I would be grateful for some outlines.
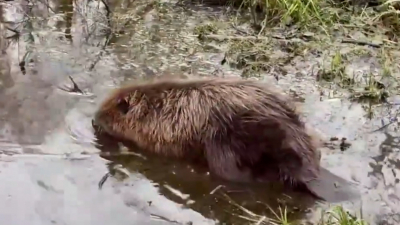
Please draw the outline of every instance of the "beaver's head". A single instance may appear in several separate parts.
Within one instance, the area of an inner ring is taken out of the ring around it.
[[[167,74],[151,79],[135,80],[135,83],[128,83],[124,86],[115,90],[107,99],[103,101],[95,115],[93,122],[94,127],[98,132],[97,128],[113,136],[124,138],[131,138],[138,135],[132,132],[143,132],[143,129],[151,122],[154,126],[155,121],[148,118],[154,117],[155,113],[159,109],[163,108],[165,101],[169,101],[167,95],[171,89],[175,89],[176,84],[185,79],[181,76]]]
[[[112,136],[123,138],[129,136],[129,134],[133,129],[137,120],[140,119],[147,110],[146,104],[141,103],[144,101],[141,97],[140,93],[133,88],[121,88],[116,90],[105,100],[102,103],[94,116],[93,125],[96,131],[101,131],[107,133]]]

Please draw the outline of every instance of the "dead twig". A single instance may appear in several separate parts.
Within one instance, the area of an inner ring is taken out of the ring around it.
[[[343,38],[342,43],[348,43],[355,44],[363,46],[368,46],[376,48],[379,48],[383,45],[381,44],[376,44],[364,41],[361,41],[349,39],[344,39]]]
[[[70,75],[69,78],[73,84],[73,87],[71,88],[64,88],[60,87],[58,88],[64,91],[71,92],[78,92],[82,94],[84,94],[84,93],[79,87]]]
[[[110,176],[113,176],[109,173],[111,172],[109,172],[105,174],[101,179],[98,184],[99,191],[100,189],[101,191],[102,187],[106,181]]]
[[[106,11],[107,22],[109,27],[110,29],[111,27],[111,18],[110,20],[111,11],[109,6],[106,1],[107,0],[102,0],[100,1],[104,4]]]
[[[96,65],[100,60],[105,51],[105,49],[109,44],[113,35],[112,36],[112,32],[108,32],[107,35],[106,40],[104,44],[101,49],[101,50],[96,59],[89,67],[89,71],[92,71]]]
[[[263,40],[267,41],[271,39],[268,37],[247,36],[229,36],[225,35],[209,34],[201,34],[197,36],[199,37],[197,38],[202,39],[211,39],[220,41],[227,40]]]
[[[129,172],[125,169],[124,169],[122,165],[118,164],[116,165],[115,165],[110,168],[109,167],[109,172],[106,173],[101,179],[98,184],[98,188],[101,189],[104,184],[109,177],[114,177],[115,173],[118,172],[126,177],[129,177]]]

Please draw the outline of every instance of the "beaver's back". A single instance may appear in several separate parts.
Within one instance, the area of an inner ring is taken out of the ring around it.
[[[254,103],[267,96],[258,94],[262,89],[258,87],[250,88],[250,82],[240,80],[214,79],[209,79],[184,80],[180,79],[160,80],[155,80],[127,85],[115,91],[102,105],[99,111],[110,111],[117,106],[111,103],[116,99],[129,97],[129,103],[131,110],[127,117],[131,128],[136,130],[137,136],[147,136],[148,144],[153,143],[164,145],[169,142],[195,141],[199,136],[204,135],[204,129],[210,132],[214,131],[212,126],[217,126],[218,122],[210,125],[210,119],[214,118],[218,120],[226,120],[232,115],[246,108],[254,108]],[[147,139],[143,137],[135,141],[139,142],[144,141]],[[116,113],[112,113],[114,118]]]
[[[248,119],[257,120],[267,119],[272,120],[289,120],[296,115],[294,109],[285,98],[274,91],[255,83],[251,81],[212,79],[203,79],[199,80],[182,80],[158,81],[122,88],[122,92],[134,93],[135,98],[130,103],[135,106],[132,115],[143,115],[136,118],[132,123],[138,123],[142,125],[136,125],[144,135],[154,136],[156,138],[148,142],[154,143],[158,141],[169,142],[195,141],[208,133],[213,133],[231,122],[232,118],[250,111],[258,116]]]

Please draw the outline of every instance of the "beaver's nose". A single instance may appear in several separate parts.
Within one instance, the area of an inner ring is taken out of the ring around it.
[[[100,126],[101,128],[101,121],[100,123],[101,119],[100,121],[101,117],[101,112],[96,112],[93,119],[92,120],[92,124],[93,128],[98,129]]]
[[[95,119],[92,119],[91,123],[92,121],[92,126],[93,128],[97,128],[98,126],[98,124],[97,124]]]

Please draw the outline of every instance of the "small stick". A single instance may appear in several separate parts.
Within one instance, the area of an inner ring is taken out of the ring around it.
[[[107,13],[106,14],[108,26],[111,27],[111,21],[110,17],[111,11],[109,6],[106,1],[107,0],[101,0],[101,1],[104,5]]]
[[[218,186],[210,192],[210,195],[214,194],[216,191],[225,186],[221,185],[220,185]]]
[[[217,40],[221,40],[219,41],[226,40],[270,40],[270,38],[269,37],[265,37],[249,36],[231,36],[223,35],[209,34],[206,34],[202,35],[198,35],[199,38],[207,38]]]
[[[110,32],[108,32],[106,36],[106,40],[104,44],[101,49],[101,50],[96,59],[89,67],[89,71],[92,71],[96,65],[101,59],[103,54],[104,54],[106,48],[110,43],[112,37],[112,33]]]
[[[71,76],[69,76],[69,78],[73,84],[73,87],[68,89],[69,88],[64,88],[60,87],[58,88],[64,91],[71,92],[78,92],[82,94],[84,94],[83,92],[75,82]]]
[[[174,220],[171,220],[163,216],[158,215],[154,214],[150,214],[150,217],[153,219],[160,220],[176,224],[179,224],[179,222]],[[190,222],[186,224],[191,224]]]
[[[98,184],[98,187],[101,191],[102,187],[106,181],[110,176],[112,176],[109,172],[105,174],[101,179]]]
[[[344,39],[343,38],[342,43],[348,43],[355,44],[363,46],[369,46],[377,48],[380,48],[381,46],[381,44],[376,44],[364,41],[361,41],[349,39]]]

